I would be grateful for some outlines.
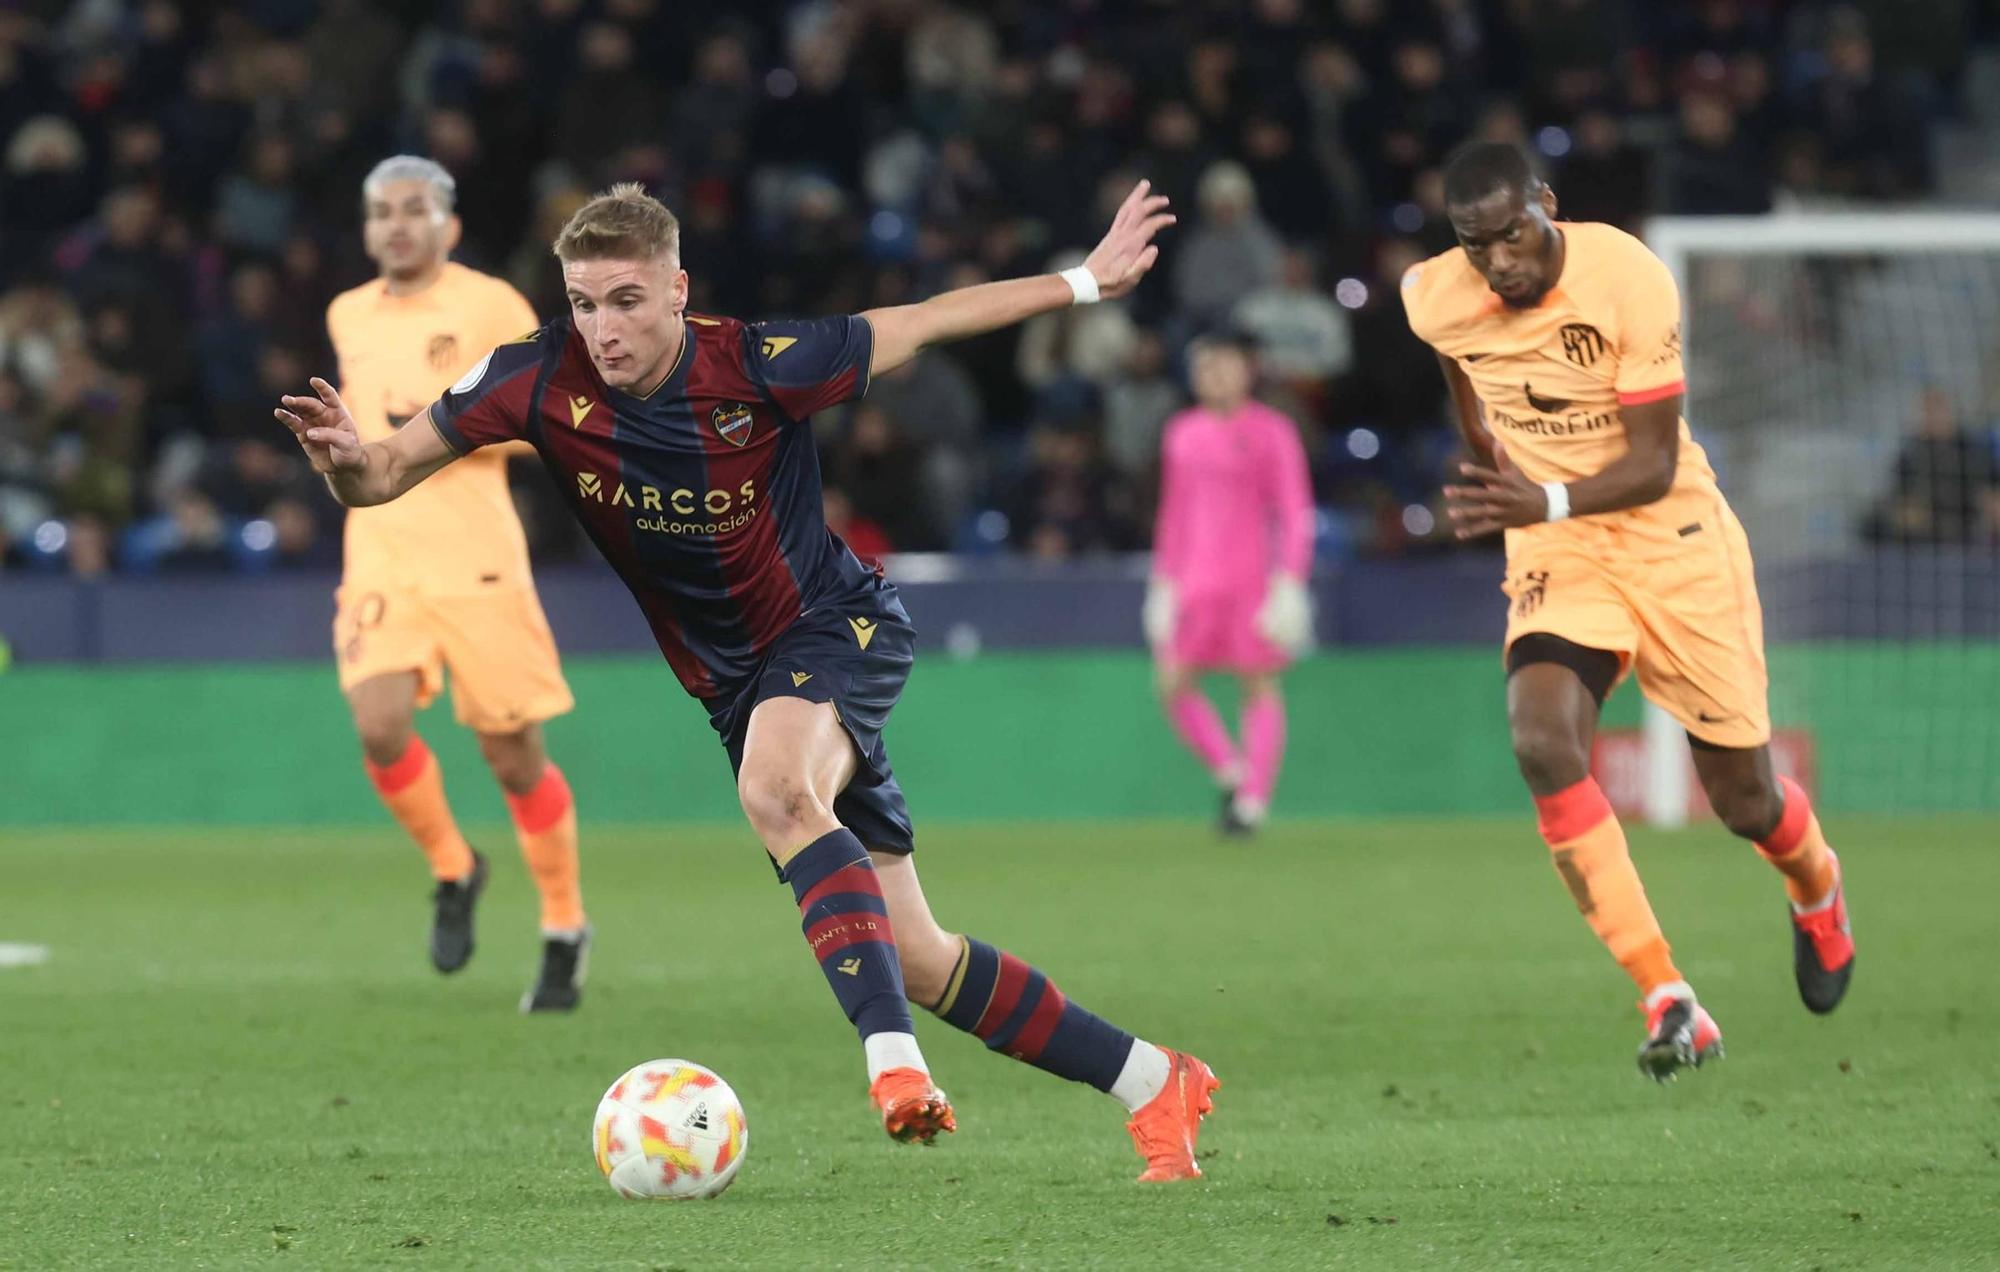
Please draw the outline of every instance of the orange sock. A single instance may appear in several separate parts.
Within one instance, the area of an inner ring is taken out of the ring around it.
[[[1625,834],[1595,779],[1587,778],[1552,796],[1536,797],[1540,831],[1549,845],[1556,868],[1594,932],[1645,995],[1660,985],[1682,981],[1629,855]]]
[[[541,897],[541,926],[544,932],[576,932],[586,925],[580,890],[577,820],[571,791],[560,769],[550,762],[537,785],[525,795],[505,793],[522,854]]]
[[[364,760],[367,773],[386,807],[420,848],[428,860],[434,877],[442,881],[461,880],[473,871],[473,852],[458,830],[445,795],[441,772],[432,752],[420,736],[414,736],[402,757],[385,767]]]
[[[1779,783],[1783,796],[1783,810],[1777,827],[1756,846],[1759,853],[1785,876],[1788,895],[1795,905],[1806,908],[1826,899],[1836,883],[1836,869],[1832,853],[1804,790],[1790,777],[1781,777]]]

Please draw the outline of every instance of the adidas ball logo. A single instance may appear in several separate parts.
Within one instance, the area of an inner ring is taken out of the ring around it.
[[[710,1129],[710,1123],[706,1103],[704,1102],[695,1107],[683,1124],[686,1129],[706,1131]]]

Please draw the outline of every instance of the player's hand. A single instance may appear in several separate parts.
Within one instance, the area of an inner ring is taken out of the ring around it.
[[[1165,210],[1170,202],[1166,196],[1150,194],[1150,181],[1140,180],[1122,202],[1106,235],[1085,259],[1084,264],[1098,282],[1101,299],[1113,299],[1129,293],[1158,260],[1159,247],[1151,241],[1161,229],[1176,223],[1177,218]]]
[[[309,381],[315,396],[283,396],[274,416],[292,430],[316,472],[327,474],[361,469],[366,462],[354,420],[332,385],[322,378],[314,377]]]
[[[1313,618],[1311,597],[1303,581],[1280,572],[1272,576],[1265,599],[1255,617],[1258,633],[1290,657],[1298,657],[1311,647],[1313,639]]]
[[[1548,518],[1547,492],[1515,469],[1504,448],[1496,444],[1494,468],[1468,463],[1460,464],[1460,475],[1471,483],[1444,486],[1447,511],[1459,540],[1471,539],[1502,530],[1540,523]]]

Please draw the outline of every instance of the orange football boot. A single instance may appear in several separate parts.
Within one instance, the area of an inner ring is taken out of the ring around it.
[[[870,1086],[870,1098],[881,1112],[885,1131],[896,1141],[931,1143],[940,1132],[956,1132],[955,1115],[948,1099],[925,1071],[911,1067],[885,1069]]]
[[[1148,1164],[1139,1182],[1163,1182],[1199,1178],[1202,1173],[1196,1159],[1196,1146],[1203,1118],[1214,1109],[1212,1093],[1222,1085],[1211,1069],[1200,1058],[1167,1049],[1171,1068],[1163,1091],[1135,1113],[1127,1126],[1137,1151]]]

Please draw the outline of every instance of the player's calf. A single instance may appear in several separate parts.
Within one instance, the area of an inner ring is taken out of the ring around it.
[[[927,1141],[940,1132],[956,1129],[948,1100],[929,1082],[928,1068],[917,1045],[889,912],[871,857],[851,832],[842,828],[825,835],[789,858],[782,869],[802,913],[802,930],[837,1001],[863,1041],[873,1097],[892,1138]]]
[[[1734,833],[1754,842],[1760,855],[1783,876],[1790,906],[1795,979],[1803,1003],[1817,1015],[1832,1011],[1843,999],[1852,976],[1855,952],[1837,858],[1827,841],[1804,789],[1789,777],[1774,777],[1768,747],[1722,748],[1697,742],[1694,748],[1696,765],[1713,808]]]
[[[1816,1014],[1830,1013],[1842,1002],[1854,971],[1855,949],[1838,858],[1829,846],[1803,789],[1788,777],[1778,781],[1783,807],[1775,825],[1756,842],[1759,853],[1785,877],[1793,939],[1795,980],[1803,1003]]]

